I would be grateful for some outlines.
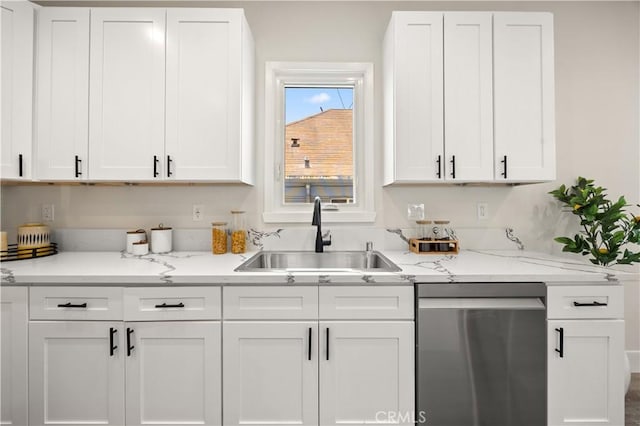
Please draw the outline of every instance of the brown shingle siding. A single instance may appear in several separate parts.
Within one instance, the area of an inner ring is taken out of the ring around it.
[[[286,126],[284,143],[285,149],[285,176],[289,178],[298,179],[307,177],[314,178],[334,179],[339,177],[346,178],[353,178],[353,117],[351,109],[331,109],[292,123]],[[291,147],[292,138],[298,138],[300,147]],[[309,159],[310,168],[305,167],[305,156]]]

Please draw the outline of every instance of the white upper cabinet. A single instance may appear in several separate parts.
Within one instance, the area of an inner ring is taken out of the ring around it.
[[[549,13],[494,13],[494,98],[495,130],[495,160],[496,180],[511,181],[538,181],[555,179],[555,130],[554,95],[553,16]]]
[[[149,181],[162,178],[164,153],[165,53],[165,9],[147,8],[96,8],[91,10],[89,134],[89,179],[94,180],[128,180]]]
[[[47,180],[87,180],[88,143],[89,63],[89,26],[90,10],[86,8],[43,8],[38,15],[37,93],[36,178]]]
[[[39,16],[38,52],[37,135],[37,178],[43,180],[138,181],[194,181],[254,183],[253,159],[254,141],[254,48],[253,39],[242,9],[144,8],[43,8]],[[3,160],[11,158],[3,143]]]
[[[493,177],[493,116],[492,93],[492,18],[490,13],[478,12],[451,12],[444,15],[444,108],[445,174],[445,180],[480,181],[490,181]]]
[[[477,182],[533,182],[555,179],[553,43],[552,15],[548,13],[466,12],[393,12],[384,43],[385,172],[384,183]]]
[[[1,130],[0,177],[4,179],[31,179],[33,104],[33,63],[34,7],[30,2],[8,1],[1,1],[0,4],[1,24],[0,30],[1,56]]]
[[[165,178],[179,180],[209,180],[253,182],[253,172],[249,154],[253,147],[252,121],[253,117],[253,39],[241,9],[167,9],[166,103],[166,155]]]
[[[397,182],[426,182],[442,180],[443,146],[443,14],[431,12],[394,12],[384,41],[384,79],[385,165],[384,184]]]

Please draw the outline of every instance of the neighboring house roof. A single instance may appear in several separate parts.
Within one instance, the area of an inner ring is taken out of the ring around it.
[[[285,152],[285,177],[290,179],[313,178],[333,179],[342,178],[353,178],[353,117],[351,109],[331,109],[286,125],[284,142]],[[299,147],[291,147],[293,137],[299,140]],[[305,168],[305,156],[309,161],[309,167]]]

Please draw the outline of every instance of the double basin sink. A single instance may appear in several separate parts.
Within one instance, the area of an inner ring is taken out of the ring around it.
[[[240,272],[278,272],[285,271],[308,272],[396,272],[402,270],[378,251],[334,251],[319,253],[308,251],[260,251],[234,270]]]

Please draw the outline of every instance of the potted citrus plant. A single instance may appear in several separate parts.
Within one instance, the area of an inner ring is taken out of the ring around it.
[[[629,206],[623,196],[619,197],[614,203],[607,198],[606,189],[595,185],[593,180],[578,176],[576,185],[567,188],[564,184],[549,193],[563,204],[566,210],[579,217],[580,221],[581,231],[573,237],[556,237],[554,240],[564,245],[563,251],[591,255],[590,261],[595,264],[605,266],[616,264],[631,264],[640,261],[640,251],[631,246],[640,244],[640,216],[627,213],[624,209]]]

